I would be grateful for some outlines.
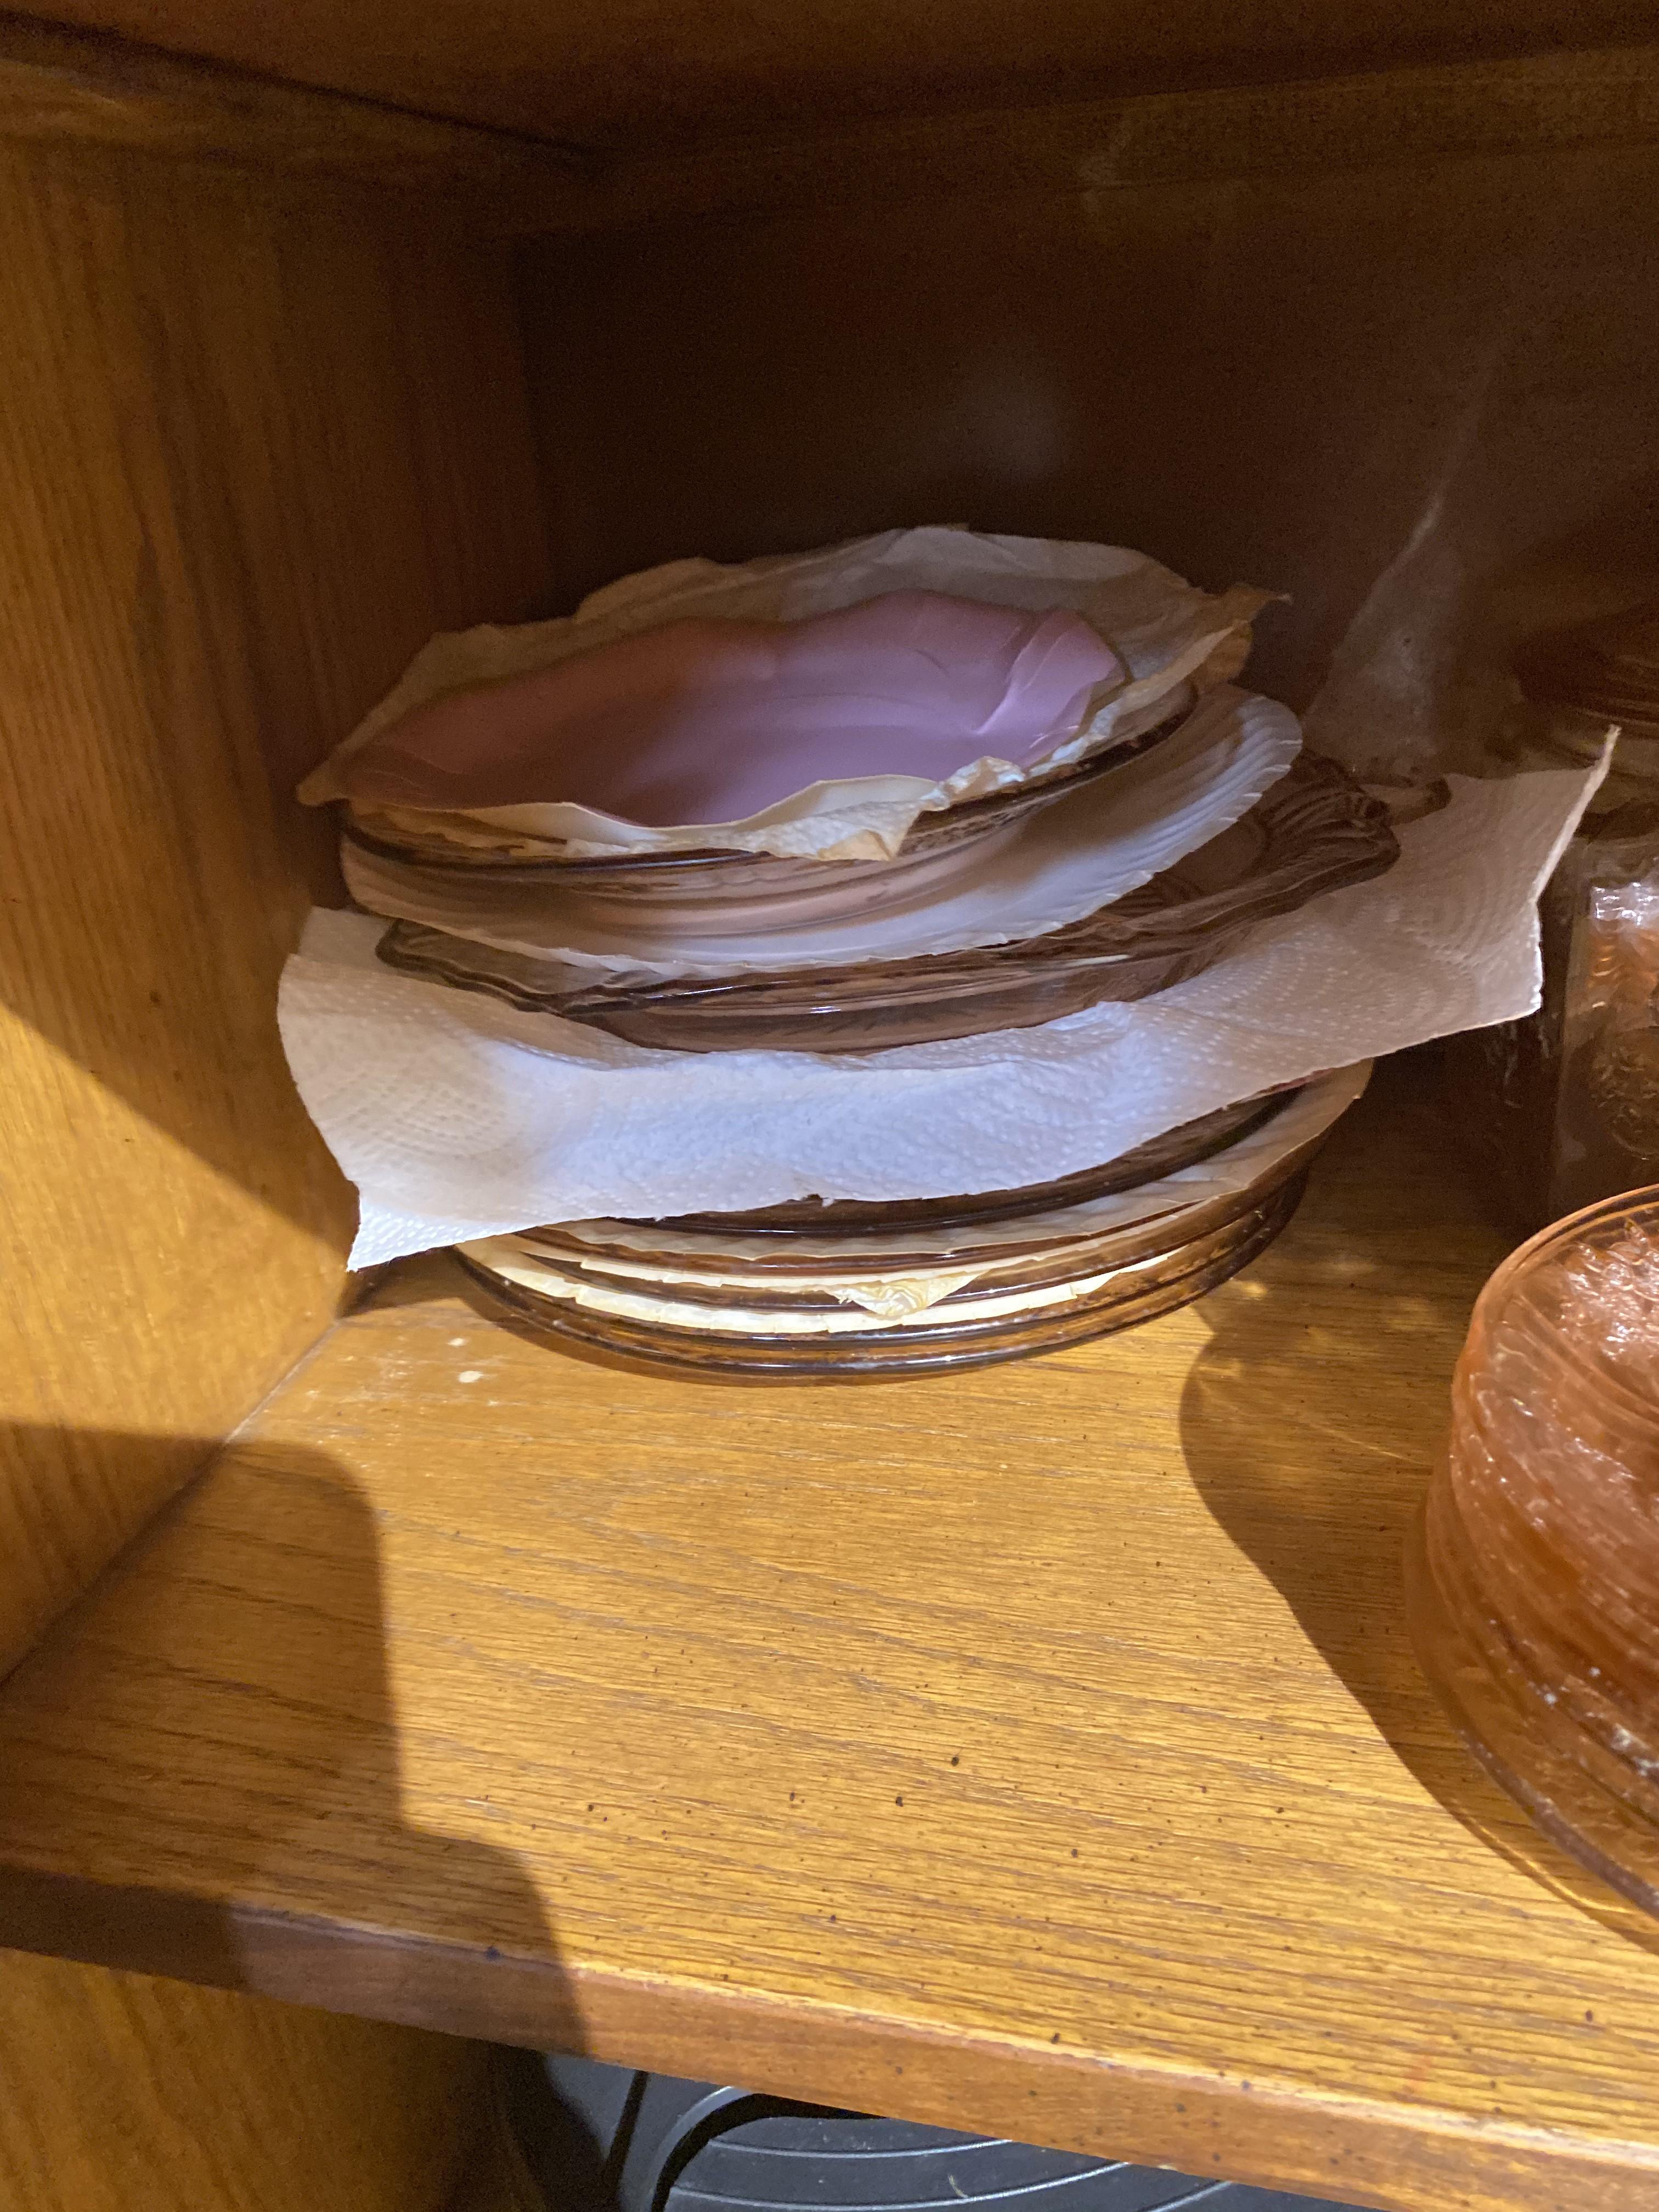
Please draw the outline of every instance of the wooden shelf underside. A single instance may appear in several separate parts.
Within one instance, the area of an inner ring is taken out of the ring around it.
[[[445,1261],[415,1266],[329,1334],[247,1428],[0,1692],[0,1942],[833,2101],[1400,2208],[1650,2208],[1659,2197],[1659,1958],[1619,1911],[1591,1912],[1452,1736],[1418,1675],[1403,1632],[1400,1552],[1443,1423],[1445,1384],[1474,1291],[1504,1247],[1467,1196],[1415,1068],[1386,1080],[1338,1135],[1297,1221],[1267,1259],[1196,1308],[1117,1340],[966,1376],[827,1388],[685,1381],[548,1350],[486,1319]]]

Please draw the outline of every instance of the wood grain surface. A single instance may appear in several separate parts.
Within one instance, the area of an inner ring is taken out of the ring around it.
[[[1476,1288],[1504,1246],[1473,1204],[1413,1062],[1351,1118],[1280,1245],[1201,1305],[1116,1340],[969,1376],[834,1388],[685,1381],[579,1358],[523,1339],[472,1309],[444,1262],[411,1267],[332,1334],[121,1568],[18,1672],[0,1700],[0,1940],[770,2090],[1419,2212],[1650,2212],[1659,2197],[1659,1954],[1547,1853],[1452,1738],[1413,1664],[1401,1623],[1401,1545],[1442,1431],[1446,1381]]]
[[[486,2119],[487,2053],[459,2040],[248,1996],[0,1952],[0,2201],[9,2212],[441,2212]],[[478,2199],[475,2212],[508,2212],[511,2198]]]
[[[0,154],[0,1049],[7,1075],[0,1190],[0,1669],[3,1669],[313,1340],[335,1311],[350,1199],[289,1084],[273,1021],[276,978],[302,916],[307,878],[330,879],[326,832],[288,798],[294,781],[370,703],[434,627],[523,610],[545,574],[514,324],[501,256],[391,219],[378,195],[277,191],[129,157],[27,155]]]
[[[0,137],[95,142],[253,171],[266,169],[431,192],[466,194],[481,216],[513,198],[556,187],[580,168],[580,157],[548,142],[482,131],[355,99],[185,60],[140,46],[0,13]]]
[[[1409,48],[1389,67],[1273,82],[1207,85],[1183,71],[1180,88],[1084,99],[1071,76],[1035,101],[1017,73],[985,82],[979,104],[965,110],[841,114],[814,101],[799,114],[748,114],[740,135],[680,139],[652,129],[606,150],[461,122],[173,53],[135,41],[0,13],[0,138],[125,147],[212,167],[388,186],[405,194],[413,219],[464,223],[480,234],[589,233],[693,217],[880,208],[921,198],[1073,198],[1142,185],[1268,176],[1653,141],[1659,133],[1659,46],[1637,44],[1425,63]]]
[[[964,202],[982,221],[999,202],[1046,198],[1066,201],[1154,184],[1179,185],[1477,161],[1503,155],[1653,142],[1659,134],[1659,48],[1650,44],[1410,66],[1231,86],[1194,84],[1101,100],[1079,99],[1075,80],[1050,100],[1018,105],[1006,85],[993,105],[965,112],[836,118],[818,112],[710,143],[647,143],[545,185],[515,214],[508,200],[496,218],[524,231],[620,228],[685,217],[876,210],[918,200]],[[1455,179],[1436,177],[1425,190],[1431,203]]]
[[[1636,40],[1652,35],[1651,11],[1639,0],[1577,0],[1570,12],[1541,0],[1469,0],[1452,12],[1433,0],[1187,0],[1155,9],[1120,0],[753,0],[739,11],[704,0],[496,1],[483,14],[461,0],[434,0],[416,9],[398,0],[292,0],[278,9],[255,0],[52,0],[55,18],[420,111],[616,149],[817,120],[1224,81],[1246,82]]]

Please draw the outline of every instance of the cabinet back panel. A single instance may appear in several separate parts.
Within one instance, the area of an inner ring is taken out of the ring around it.
[[[526,610],[544,586],[544,553],[505,267],[392,200],[270,187],[134,158],[0,154],[0,1008],[7,1069],[0,1331],[0,1667],[17,1654],[317,1336],[336,1309],[350,1196],[306,1120],[284,1067],[273,1018],[276,979],[313,883],[329,882],[325,835],[284,795],[435,627]]]
[[[1659,467],[1658,148],[1605,143],[1301,169],[1288,131],[1282,174],[1229,175],[1224,147],[1194,146],[1195,178],[1055,192],[1000,187],[796,214],[702,219],[525,246],[522,267],[532,376],[550,458],[549,495],[565,598],[636,566],[694,553],[733,559],[919,522],[1129,543],[1212,587],[1245,580],[1291,595],[1261,621],[1255,672],[1265,687],[1304,706],[1334,664],[1381,732],[1451,680],[1481,593],[1585,532],[1609,555],[1651,532]],[[1392,636],[1403,653],[1393,678],[1377,648]]]

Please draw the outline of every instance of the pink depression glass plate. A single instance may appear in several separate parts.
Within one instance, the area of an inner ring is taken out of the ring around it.
[[[764,1048],[845,1053],[1036,1026],[1098,1003],[1136,1001],[1203,970],[1261,921],[1295,910],[1314,896],[1385,872],[1399,854],[1388,811],[1337,763],[1303,755],[1237,824],[1146,884],[1076,922],[1023,941],[923,957],[634,984],[576,982],[562,964],[493,948],[418,923],[394,922],[379,942],[380,959],[402,972],[494,996],[516,1007],[589,1024],[647,1047],[694,1051]]]

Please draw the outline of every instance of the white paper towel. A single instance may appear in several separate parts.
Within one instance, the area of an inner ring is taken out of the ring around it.
[[[859,1054],[665,1053],[392,972],[374,957],[381,922],[359,915],[317,912],[283,977],[280,1009],[283,1042],[304,1101],[363,1201],[353,1265],[557,1220],[758,1207],[808,1195],[872,1200],[1015,1188],[1085,1170],[1232,1100],[1448,1033],[1520,1016],[1537,1006],[1540,978],[1535,899],[1606,764],[1587,772],[1542,773],[1491,782],[1453,778],[1450,805],[1401,830],[1401,860],[1380,879],[1332,893],[1258,930],[1235,955],[1199,977],[1135,1005],[1105,1005],[1041,1028]]]
[[[672,1285],[716,1281],[749,1290],[777,1286],[779,1259],[788,1261],[792,1285],[809,1278],[815,1287],[878,1312],[916,1311],[999,1267],[1028,1265],[1035,1238],[1078,1241],[1115,1237],[1137,1225],[1190,1213],[1248,1189],[1273,1164],[1324,1133],[1364,1091],[1372,1070],[1363,1061],[1291,1091],[1268,1120],[1203,1161],[1129,1188],[1045,1212],[1036,1224],[1027,1216],[942,1225],[912,1224],[902,1232],[902,1261],[895,1267],[893,1234],[790,1235],[785,1252],[767,1251],[770,1272],[755,1273],[756,1239],[731,1232],[641,1228],[606,1218],[563,1228],[564,1245],[549,1251],[526,1235],[481,1240],[464,1248],[487,1264],[507,1268],[508,1261],[564,1268],[582,1264],[584,1246],[604,1273]],[[697,1261],[696,1271],[678,1272],[663,1263],[671,1255]],[[908,1295],[898,1308],[883,1303],[894,1285]],[[966,1247],[975,1255],[971,1265],[960,1264]]]

